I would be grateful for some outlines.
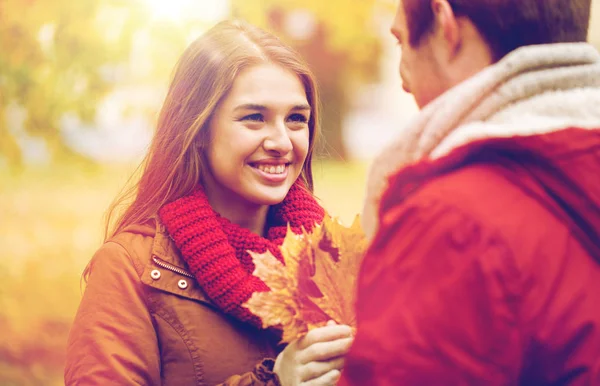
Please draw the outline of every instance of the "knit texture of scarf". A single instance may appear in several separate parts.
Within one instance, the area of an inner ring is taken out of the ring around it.
[[[565,43],[522,47],[510,53],[506,57],[446,92],[430,103],[401,131],[400,135],[375,159],[369,172],[362,224],[368,238],[372,239],[378,229],[380,201],[388,186],[389,178],[403,168],[424,159],[437,159],[464,145],[483,139],[544,134],[570,127],[594,129],[600,127],[600,58],[598,50],[586,43]]]
[[[309,232],[324,219],[324,210],[299,181],[291,188],[283,202],[270,208],[268,216],[266,237],[262,237],[226,219],[213,210],[203,189],[199,188],[189,196],[183,197],[163,206],[159,211],[159,217],[180,251],[190,270],[208,297],[225,313],[260,328],[262,327],[262,321],[242,306],[256,292],[269,292],[268,286],[252,274],[255,267],[249,252],[264,253],[268,250],[279,260],[284,262],[279,246],[283,243],[288,225],[295,234],[302,234],[302,228]]]

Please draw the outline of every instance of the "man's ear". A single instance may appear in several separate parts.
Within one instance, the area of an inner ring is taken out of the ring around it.
[[[453,10],[447,0],[431,0],[431,5],[434,17],[434,21],[437,29],[436,33],[440,34],[445,46],[448,57],[446,58],[449,62],[456,56],[461,46],[462,40],[460,27]]]

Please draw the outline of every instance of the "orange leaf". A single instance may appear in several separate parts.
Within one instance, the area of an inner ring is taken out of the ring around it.
[[[303,336],[311,329],[325,324],[328,320],[332,319],[339,323],[355,326],[354,305],[356,280],[361,259],[366,247],[366,240],[360,228],[358,217],[349,229],[327,216],[322,225],[315,228],[313,233],[294,234],[289,227],[281,248],[286,264],[282,264],[268,251],[262,254],[250,252],[255,265],[254,275],[258,277],[270,288],[270,292],[256,293],[243,305],[260,318],[264,327],[279,327],[283,332],[282,342],[288,343]]]
[[[324,221],[320,231],[313,233],[310,237],[314,253],[314,273],[312,278],[322,294],[322,297],[310,297],[320,309],[338,323],[356,327],[355,304],[356,284],[362,258],[367,246],[367,242],[361,229],[358,216],[357,216],[352,226],[348,229],[327,216]]]

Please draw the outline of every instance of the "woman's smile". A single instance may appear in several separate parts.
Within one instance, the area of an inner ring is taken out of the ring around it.
[[[286,161],[280,160],[274,160],[270,161],[266,161],[254,162],[248,164],[260,179],[270,183],[274,183],[278,184],[286,181],[291,163]]]

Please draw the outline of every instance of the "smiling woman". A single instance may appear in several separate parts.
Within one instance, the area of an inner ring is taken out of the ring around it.
[[[270,252],[283,263],[280,247],[289,228],[296,233],[310,232],[323,221],[324,211],[312,195],[313,184],[311,162],[314,145],[318,135],[318,96],[314,77],[299,55],[272,35],[242,22],[221,22],[190,45],[179,59],[139,181],[123,196],[118,198],[111,210],[125,206],[105,244],[97,251],[87,270],[87,287],[69,337],[65,378],[67,385],[141,384],[148,385],[295,385],[309,381],[317,386],[335,383],[352,340],[350,327],[331,324],[313,330],[281,351],[278,333],[264,329],[261,319],[242,306],[254,293],[271,290],[253,272],[255,267],[250,254]]]

